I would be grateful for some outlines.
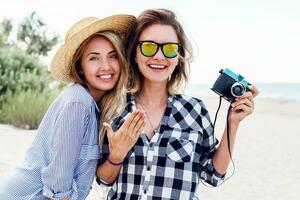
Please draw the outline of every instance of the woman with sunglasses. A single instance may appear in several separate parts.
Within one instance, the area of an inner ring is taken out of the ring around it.
[[[205,107],[203,101],[183,95],[177,94],[179,89],[188,80],[188,62],[191,55],[190,46],[181,25],[172,11],[163,9],[146,10],[138,17],[136,26],[128,42],[128,56],[131,66],[131,81],[129,85],[129,94],[127,98],[127,107],[120,117],[116,119],[112,125],[113,130],[117,129],[124,120],[124,116],[137,109],[143,109],[146,113],[145,127],[134,147],[127,153],[126,157],[115,156],[113,167],[104,164],[99,166],[97,173],[100,182],[112,185],[108,195],[108,199],[198,199],[196,192],[200,178],[215,187],[223,181],[230,159],[227,143],[226,127],[219,145],[212,132],[213,128],[208,112]],[[234,143],[235,136],[240,122],[254,110],[253,97],[259,93],[253,85],[251,92],[247,92],[233,104],[229,117],[230,131],[230,141]],[[108,140],[105,138],[103,148],[104,158],[109,155]],[[113,142],[109,141],[109,146],[114,146]],[[109,132],[113,131],[109,127]]]

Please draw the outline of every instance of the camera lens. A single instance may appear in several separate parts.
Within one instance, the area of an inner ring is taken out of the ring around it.
[[[245,92],[245,87],[240,83],[237,82],[235,83],[231,86],[231,94],[235,97],[237,97],[242,96]]]

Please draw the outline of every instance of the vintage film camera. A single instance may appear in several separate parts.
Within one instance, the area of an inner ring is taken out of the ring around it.
[[[252,85],[246,81],[242,75],[238,74],[236,74],[227,68],[223,69],[225,70],[221,69],[219,72],[220,74],[218,78],[211,89],[219,95],[225,99],[230,102],[234,102],[236,97],[242,96],[246,91],[250,91],[248,86]]]

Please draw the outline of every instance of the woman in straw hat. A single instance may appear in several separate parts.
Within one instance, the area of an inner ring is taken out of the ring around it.
[[[198,199],[196,192],[201,179],[214,186],[218,185],[223,181],[230,159],[227,143],[227,135],[225,130],[219,146],[213,134],[213,129],[208,112],[203,103],[200,99],[178,94],[180,86],[186,82],[188,78],[189,65],[188,59],[191,54],[187,39],[181,25],[172,11],[165,9],[145,10],[137,19],[136,27],[132,32],[131,37],[128,41],[128,59],[131,65],[131,82],[127,99],[127,105],[123,113],[112,124],[113,129],[121,125],[125,116],[137,109],[143,109],[146,113],[145,126],[137,142],[124,160],[115,160],[123,165],[108,168],[104,163],[97,168],[98,182],[104,182],[112,186],[108,194],[108,199]],[[229,116],[229,135],[231,143],[231,152],[238,127],[241,121],[254,111],[254,97],[259,93],[255,86],[251,86],[251,92],[247,92],[233,103]],[[100,164],[110,152],[105,138],[103,148],[103,155],[100,160]]]
[[[103,19],[91,18],[82,19],[70,28],[66,35],[65,42],[56,53],[51,64],[51,72],[54,78],[60,81],[71,83],[56,99],[50,107],[42,120],[35,139],[26,154],[25,160],[22,166],[16,169],[0,187],[0,200],[50,199],[85,199],[90,191],[100,154],[100,146],[104,133],[104,128],[99,128],[99,120],[106,123],[117,116],[122,109],[125,101],[124,95],[128,72],[122,42],[130,28],[135,21],[135,17],[130,15],[115,15]],[[123,149],[130,149],[135,143],[144,121],[144,113],[139,110],[128,116],[123,126],[118,130],[116,135],[121,135],[123,139]]]

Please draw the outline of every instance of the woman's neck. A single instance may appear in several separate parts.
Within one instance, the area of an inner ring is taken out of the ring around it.
[[[106,92],[92,87],[88,84],[86,84],[86,86],[90,94],[97,103],[98,105],[100,101],[103,96],[104,96],[105,93]]]
[[[141,91],[138,95],[138,103],[149,106],[149,107],[162,105],[166,105],[167,99],[168,99],[168,95],[167,86],[161,83],[156,83],[144,81],[143,87]]]

